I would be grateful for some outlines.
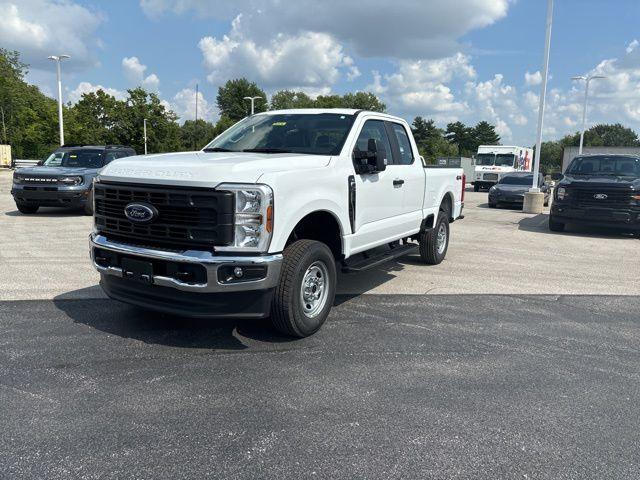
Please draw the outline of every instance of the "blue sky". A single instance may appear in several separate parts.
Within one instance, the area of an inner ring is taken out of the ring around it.
[[[157,92],[184,120],[193,117],[194,85],[199,83],[202,109],[209,120],[216,120],[215,96],[218,85],[230,77],[247,76],[270,93],[281,88],[301,89],[311,94],[372,90],[387,103],[389,112],[411,119],[417,115],[435,119],[440,126],[457,119],[472,124],[485,119],[497,125],[504,143],[531,145],[534,141],[546,8],[544,0],[395,0],[323,0],[216,0],[123,0],[98,2],[79,0],[0,0],[0,46],[21,51],[25,60],[33,66],[28,79],[50,95],[56,90],[52,66],[45,57],[54,53],[70,53],[73,57],[64,66],[65,101],[76,101],[82,93],[102,87],[116,96],[139,84]],[[594,82],[588,123],[619,122],[640,131],[640,48],[637,41],[640,1],[556,0],[552,44],[550,93],[545,125],[545,139],[557,138],[579,128],[582,86],[569,79],[573,75],[595,72],[607,75],[607,79]]]

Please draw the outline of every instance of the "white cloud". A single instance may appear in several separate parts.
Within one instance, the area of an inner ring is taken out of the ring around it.
[[[286,37],[297,37],[303,32],[314,32],[329,35],[362,56],[392,56],[396,58],[438,58],[451,55],[460,49],[458,39],[473,30],[488,26],[505,17],[512,0],[504,0],[408,1],[399,6],[397,2],[385,0],[361,0],[357,2],[340,0],[300,0],[283,4],[282,0],[218,0],[214,6],[210,0],[140,0],[141,7],[148,16],[155,17],[167,12],[180,14],[191,10],[202,16],[228,20],[243,14],[243,36],[263,45],[273,38],[274,31]]]
[[[67,97],[69,102],[74,104],[78,102],[81,98],[82,94],[96,92],[99,90],[103,90],[106,93],[113,96],[118,100],[124,100],[126,97],[126,92],[121,91],[113,88],[105,87],[101,85],[95,85],[88,82],[80,82],[77,87],[73,90],[68,92]]]
[[[325,92],[338,81],[343,70],[352,79],[360,74],[352,59],[344,53],[342,46],[330,36],[324,33],[304,32],[294,36],[280,34],[262,45],[244,36],[241,27],[241,16],[233,20],[232,31],[221,39],[206,37],[200,40],[199,46],[204,58],[204,65],[209,73],[207,79],[214,84],[218,85],[230,78],[244,76],[268,88],[281,88],[300,89],[309,93],[321,91]]]
[[[455,78],[467,80],[476,78],[476,71],[470,63],[470,58],[464,54],[458,53],[452,56],[437,60],[423,60],[417,61],[401,60],[398,65],[398,70],[394,73],[383,75],[377,72],[373,73],[374,79],[373,83],[365,88],[379,95],[388,106],[390,111],[399,112],[408,116],[420,115],[434,118],[441,122],[450,121],[457,118],[469,106],[462,102],[457,100],[451,88],[446,84]]]
[[[0,1],[0,45],[5,48],[20,51],[24,61],[37,69],[51,69],[47,56],[55,54],[67,54],[72,56],[66,63],[66,69],[82,69],[96,64],[94,53],[100,43],[95,37],[95,32],[102,21],[102,16],[70,0],[61,1],[51,0],[14,0]]]
[[[133,86],[141,86],[147,90],[153,92],[158,92],[158,89],[160,81],[157,75],[153,73],[145,77],[145,73],[147,69],[147,66],[142,64],[137,57],[133,56],[134,57],[125,57],[122,61],[122,67],[123,73],[127,81]]]
[[[542,80],[542,76],[539,70],[533,73],[530,73],[527,71],[524,76],[525,80],[525,84],[528,86],[536,86],[541,84]]]
[[[196,93],[194,89],[186,88],[178,92],[169,103],[170,109],[174,111],[179,117],[180,124],[187,120],[195,120],[195,115]],[[198,118],[213,122],[218,119],[218,112],[216,107],[208,102],[200,90],[198,93]]]
[[[640,44],[640,42],[636,39],[635,39],[631,42],[630,42],[626,49],[626,53],[629,54],[633,52]]]

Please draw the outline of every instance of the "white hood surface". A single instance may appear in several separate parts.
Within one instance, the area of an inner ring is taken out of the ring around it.
[[[100,171],[100,179],[104,181],[191,186],[200,186],[212,188],[221,183],[256,183],[263,174],[282,171],[305,170],[324,167],[329,164],[330,156],[284,153],[280,154],[209,152],[196,151],[129,157],[113,161]]]

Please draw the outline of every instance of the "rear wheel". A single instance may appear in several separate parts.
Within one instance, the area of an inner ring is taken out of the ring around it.
[[[420,258],[426,263],[432,265],[436,265],[442,262],[446,255],[449,241],[449,218],[446,212],[440,211],[434,228],[429,230],[424,231],[420,234],[419,241]]]
[[[16,203],[16,205],[19,211],[24,214],[32,214],[37,212],[40,206],[36,205],[31,205],[20,203]]]
[[[479,192],[480,188],[480,185],[476,183],[474,183],[474,192]]]
[[[329,248],[323,243],[311,240],[299,240],[288,246],[283,253],[284,259],[279,283],[276,288],[271,311],[271,317],[274,327],[283,334],[301,338],[311,335],[320,329],[326,320],[334,301],[336,281],[336,271],[335,260]]]
[[[565,224],[561,222],[555,221],[551,215],[549,218],[549,228],[551,231],[558,232],[563,232],[565,229]]]

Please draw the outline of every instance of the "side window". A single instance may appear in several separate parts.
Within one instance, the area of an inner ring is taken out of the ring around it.
[[[393,163],[392,158],[392,152],[390,142],[387,135],[384,122],[380,120],[367,120],[364,124],[356,142],[355,150],[366,151],[368,150],[368,145],[369,139],[375,139],[385,150],[386,154],[387,164],[390,165]]]
[[[397,139],[400,156],[398,163],[402,165],[409,165],[413,163],[414,158],[412,150],[410,141],[405,129],[402,125],[394,123],[391,125]]]

